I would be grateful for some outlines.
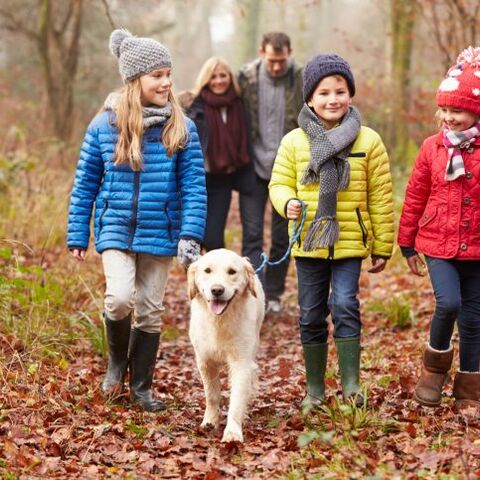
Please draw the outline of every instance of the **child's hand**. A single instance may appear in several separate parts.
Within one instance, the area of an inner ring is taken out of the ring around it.
[[[424,274],[422,270],[425,268],[425,263],[418,254],[409,257],[407,257],[407,262],[410,270],[414,275],[421,276],[425,276],[425,272]]]
[[[78,261],[84,261],[85,259],[86,254],[86,250],[75,248],[70,250],[74,258]]]
[[[367,271],[370,273],[378,273],[384,270],[385,267],[388,259],[374,255],[371,256],[372,262],[372,267]]]
[[[286,210],[286,214],[287,218],[291,220],[295,220],[300,217],[300,216],[302,212],[302,204],[299,200],[295,199],[292,199],[288,201]]]

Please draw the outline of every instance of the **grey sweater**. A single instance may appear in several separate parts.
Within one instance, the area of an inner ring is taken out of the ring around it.
[[[286,75],[274,78],[269,75],[263,61],[259,69],[258,102],[258,125],[259,133],[258,138],[254,140],[253,147],[255,158],[254,164],[255,170],[258,176],[265,180],[270,180],[271,173],[278,148],[284,133],[285,111],[285,91],[287,79]]]

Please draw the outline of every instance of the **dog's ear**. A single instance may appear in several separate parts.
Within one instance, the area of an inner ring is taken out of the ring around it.
[[[257,297],[257,293],[255,285],[255,280],[256,274],[248,258],[243,256],[243,260],[245,265],[245,269],[247,277],[247,288],[256,299]]]
[[[198,266],[196,262],[194,262],[188,267],[187,274],[188,295],[190,300],[191,300],[196,297],[196,296],[199,292],[199,291],[196,284],[195,277]]]

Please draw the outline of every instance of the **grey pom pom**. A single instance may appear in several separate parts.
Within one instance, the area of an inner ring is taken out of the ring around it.
[[[126,29],[116,29],[111,33],[110,38],[109,46],[112,53],[118,58],[120,55],[120,47],[122,43],[125,38],[133,37],[131,33]]]

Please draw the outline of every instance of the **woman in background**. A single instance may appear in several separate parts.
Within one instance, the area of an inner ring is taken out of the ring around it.
[[[206,231],[203,245],[207,251],[225,247],[224,233],[233,190],[237,190],[241,195],[248,193],[248,175],[251,171],[250,164],[249,146],[245,113],[242,102],[238,95],[239,89],[231,68],[223,58],[211,57],[202,66],[193,89],[189,92],[184,92],[179,98],[187,114],[196,124],[205,159],[205,163],[208,203]],[[242,212],[242,203],[240,195],[240,212]]]

